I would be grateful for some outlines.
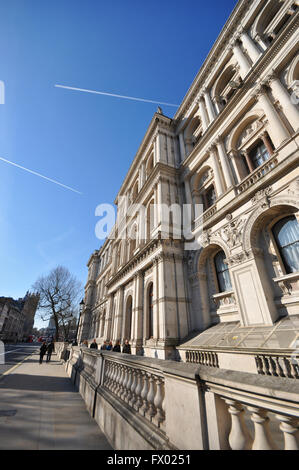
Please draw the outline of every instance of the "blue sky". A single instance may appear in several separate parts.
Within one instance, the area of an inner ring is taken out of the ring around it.
[[[138,0],[3,0],[0,5],[0,78],[5,84],[5,104],[0,106],[0,156],[78,190],[82,195],[70,191],[10,165],[0,160],[0,295],[22,297],[38,277],[59,264],[66,266],[84,285],[87,277],[86,263],[92,251],[102,245],[93,232],[98,219],[94,215],[96,206],[101,203],[112,203],[158,105],[131,101],[55,88],[54,84],[59,84],[179,104],[185,94],[236,3],[235,0],[215,0],[211,2],[196,0]],[[172,117],[177,109],[162,105],[164,114]]]

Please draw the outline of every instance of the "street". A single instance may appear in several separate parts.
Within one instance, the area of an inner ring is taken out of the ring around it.
[[[4,344],[5,352],[0,349],[0,377],[7,371],[22,361],[28,356],[32,354],[35,350],[39,349],[41,345],[40,343],[19,343],[15,344]]]

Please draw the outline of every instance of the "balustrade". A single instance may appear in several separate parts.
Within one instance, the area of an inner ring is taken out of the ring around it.
[[[165,420],[164,399],[164,381],[163,377],[132,367],[125,365],[106,359],[103,385],[108,390],[131,408],[139,412],[144,417],[161,429]]]
[[[258,181],[264,176],[277,166],[278,162],[278,160],[276,156],[274,156],[268,160],[251,173],[247,176],[245,180],[240,183],[238,187],[238,192],[241,193],[248,189],[249,188]]]
[[[299,367],[297,361],[290,356],[286,356],[270,354],[261,354],[255,356],[256,365],[258,374],[265,375],[293,378],[298,379],[299,377]]]
[[[275,426],[279,423],[279,429],[282,431],[281,442],[284,441],[284,450],[299,450],[299,419],[296,417],[278,413],[270,419],[269,414],[270,410],[266,409],[261,406],[254,406],[242,403],[240,401],[229,398],[222,397],[227,405],[227,411],[231,418],[231,424],[228,439],[229,444],[232,450],[244,450],[248,449],[255,450],[276,450],[279,446],[279,442],[277,442],[277,436],[274,437],[274,432]],[[250,419],[253,423],[254,427],[254,434],[252,437],[249,427],[249,422],[245,420],[245,415],[246,409],[250,415]],[[275,419],[279,421],[275,424]]]
[[[190,350],[186,351],[186,362],[200,364],[212,367],[219,367],[218,356],[216,352],[210,351],[193,350]]]

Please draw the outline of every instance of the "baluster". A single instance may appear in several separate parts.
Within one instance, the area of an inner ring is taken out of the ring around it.
[[[136,371],[137,375],[137,385],[135,390],[136,400],[134,404],[134,408],[137,412],[142,404],[141,392],[142,390],[142,375],[140,370],[138,370]]]
[[[160,377],[155,377],[157,390],[156,389],[156,393],[154,401],[154,405],[157,411],[157,413],[155,417],[155,421],[156,421],[158,427],[160,427],[160,424],[164,421],[165,417],[164,413],[162,409],[162,406],[164,395],[163,391],[164,387],[164,383],[162,378]]]
[[[288,377],[289,375],[289,370],[288,363],[285,357],[281,357],[281,364],[283,371],[285,377]]]
[[[275,358],[277,369],[278,374],[280,377],[284,377],[285,376],[282,368],[279,361],[279,356],[276,356]]]
[[[298,366],[292,361],[292,357],[289,362],[290,366],[290,371],[293,378],[298,378],[298,374],[297,369]]]
[[[255,360],[257,368],[258,375],[259,374],[263,374],[264,376],[263,363],[261,359],[260,356],[255,356]]]
[[[232,450],[246,450],[251,449],[252,444],[253,440],[248,430],[244,420],[244,415],[245,413],[243,405],[240,403],[230,399],[225,399],[225,402],[229,405],[228,410],[231,416],[231,428],[229,436],[229,443]]]
[[[299,420],[295,418],[290,416],[282,415],[277,414],[276,416],[280,423],[280,428],[284,435],[284,439],[285,445],[284,450],[299,450],[299,430],[298,428],[299,424]]]
[[[270,434],[269,427],[269,419],[267,416],[267,410],[259,408],[248,406],[248,410],[252,413],[251,416],[251,420],[253,421],[255,429],[255,434],[254,441],[252,446],[252,450],[267,450],[276,449],[275,445]]]
[[[123,383],[125,372],[125,367],[122,365],[120,365],[121,371],[120,375],[119,384],[117,395],[120,398],[123,391]]]
[[[260,356],[262,357],[263,365],[265,367],[263,367],[265,374],[270,375],[271,375],[269,369],[269,364],[268,360],[266,356]]]
[[[112,383],[110,389],[112,393],[113,393],[116,383],[117,368],[117,364],[115,363],[113,363],[113,368]]]
[[[122,392],[120,396],[121,400],[123,400],[127,393],[127,384],[130,377],[130,375],[129,373],[130,369],[128,367],[124,366],[124,375],[122,385]]]
[[[110,367],[110,363],[108,362],[106,362],[105,367],[105,377],[104,384],[106,388],[109,388],[108,383],[109,385],[109,377]]]
[[[141,394],[142,399],[143,403],[142,407],[139,410],[140,414],[141,413],[144,417],[149,407],[147,400],[147,396],[149,388],[149,378],[147,374],[148,373],[143,373],[144,381],[143,388]]]
[[[127,403],[128,403],[131,397],[131,394],[130,390],[132,381],[132,370],[131,368],[127,368],[127,379],[124,384],[125,389],[121,399]]]
[[[156,411],[154,407],[155,388],[154,387],[154,377],[151,375],[150,374],[149,381],[149,389],[147,397],[147,401],[149,405],[149,408],[147,414],[150,421],[152,421],[153,416],[156,414]]]
[[[132,407],[134,407],[134,403],[136,402],[137,398],[135,394],[135,392],[137,385],[137,374],[135,368],[133,371],[133,377],[131,387],[131,398],[129,402],[129,405]]]
[[[269,357],[269,361],[270,371],[271,375],[275,376],[279,376],[278,375],[276,371],[276,365],[272,357],[270,355]]]
[[[115,395],[117,395],[118,397],[120,390],[120,385],[122,373],[122,368],[121,364],[118,364],[118,371],[116,379],[116,383],[114,391]]]

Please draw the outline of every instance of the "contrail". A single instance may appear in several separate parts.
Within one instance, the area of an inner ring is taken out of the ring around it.
[[[24,170],[30,173],[40,177],[46,180],[56,184],[69,190],[82,195],[82,192],[80,192],[76,190],[53,179],[47,177],[34,171],[17,164],[2,157],[0,157],[0,161],[1,160],[9,164]]]
[[[55,87],[57,87],[72,90],[84,92],[96,94],[108,96],[125,99],[136,101],[151,103],[170,106],[177,107],[179,107],[179,105],[163,102],[151,100],[140,98],[128,96],[109,93],[92,90],[73,87],[56,84],[55,83]]]

